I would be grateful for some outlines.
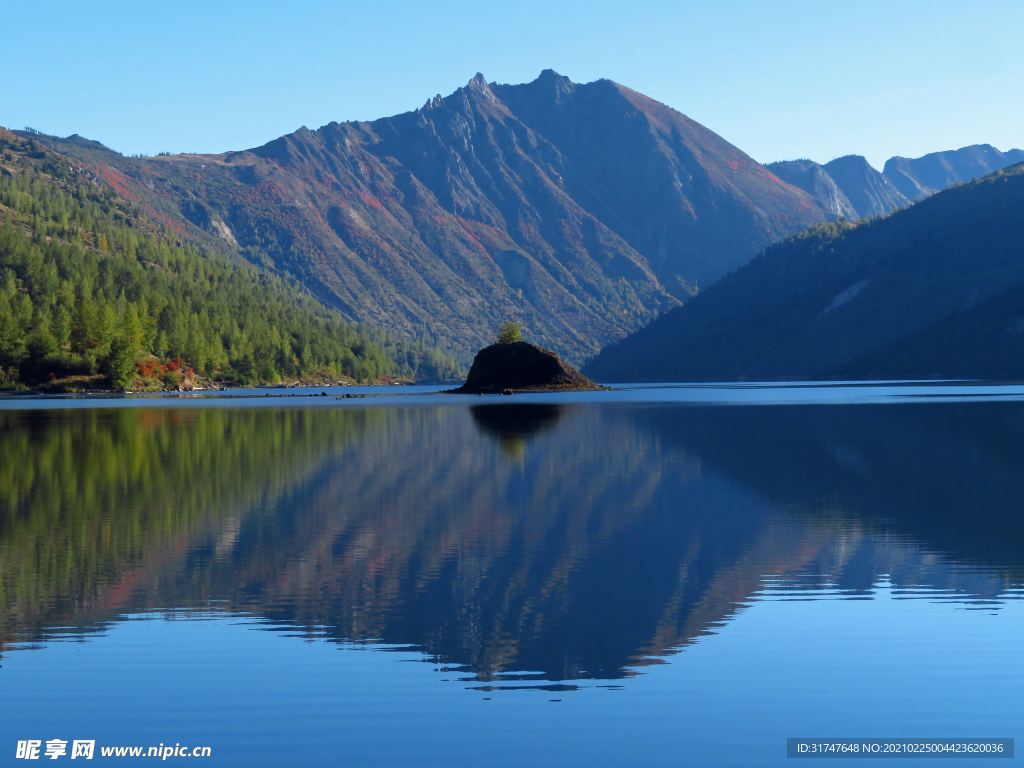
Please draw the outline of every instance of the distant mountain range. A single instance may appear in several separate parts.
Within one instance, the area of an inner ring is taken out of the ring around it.
[[[1024,160],[1024,150],[1012,149],[1005,153],[987,144],[969,146],[953,151],[936,152],[914,159],[899,157],[889,158],[880,174],[860,155],[849,155],[835,159],[824,165],[806,159],[769,163],[766,167],[783,180],[808,193],[824,210],[852,221],[859,218],[886,214],[956,184],[984,176]]]
[[[617,345],[607,348],[583,370],[598,382],[851,378],[1024,377],[1024,162],[947,190],[889,216],[853,225],[843,222],[820,225],[771,247],[736,272]],[[919,168],[954,167],[948,157],[905,162],[921,182],[948,180],[949,175],[926,175]],[[947,155],[961,157],[981,154],[960,152]]]
[[[967,146],[958,150],[932,153],[916,159],[893,157],[886,162],[883,173],[904,196],[912,201],[931,195],[956,183],[982,177],[1006,167],[1024,161],[1024,150],[1012,149],[1004,153],[989,144]]]
[[[171,229],[210,248],[234,250],[255,263],[293,275],[324,302],[352,319],[443,344],[467,360],[505,319],[519,320],[530,338],[578,362],[643,325],[749,259],[768,244],[829,216],[808,194],[783,181],[720,136],[666,106],[606,79],[580,86],[548,69],[532,84],[499,86],[478,75],[449,97],[436,96],[416,111],[371,122],[332,123],[312,132],[304,128],[252,150],[222,154],[126,158],[78,135],[61,140],[37,136]]]

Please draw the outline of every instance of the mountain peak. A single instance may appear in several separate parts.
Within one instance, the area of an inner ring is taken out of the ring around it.
[[[571,82],[567,77],[560,74],[550,68],[545,68],[539,75],[537,79],[539,81],[547,81],[549,80]]]
[[[769,163],[765,167],[784,181],[808,193],[826,210],[835,215],[853,221],[860,217],[847,195],[821,165],[809,159],[803,158],[795,160]]]
[[[575,90],[576,84],[572,82],[569,78],[560,74],[549,68],[542,71],[534,83],[547,91],[553,92],[556,97],[571,93]]]
[[[495,102],[496,98],[493,91],[483,75],[478,72],[469,82],[464,90],[468,93],[476,95],[476,97]]]
[[[76,144],[80,146],[110,151],[110,148],[98,141],[92,140],[75,133],[67,137],[66,141]]]

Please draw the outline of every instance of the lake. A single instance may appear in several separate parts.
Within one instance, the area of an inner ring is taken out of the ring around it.
[[[1024,386],[878,382],[866,384],[644,386],[603,393],[474,397],[431,394],[431,388],[356,388],[131,398],[0,397],[0,753],[14,765],[19,742],[68,741],[95,742],[95,760],[109,747],[210,747],[200,765],[505,766],[766,766],[786,764],[787,737],[1012,738],[1019,734],[1024,706]]]

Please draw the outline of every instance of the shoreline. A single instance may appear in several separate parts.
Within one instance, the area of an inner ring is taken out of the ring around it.
[[[20,389],[0,390],[0,397],[44,397],[87,396],[96,397],[149,395],[156,396],[179,395],[256,390],[276,390],[365,387],[401,387],[434,385],[408,380],[396,380],[361,383],[350,381],[298,381],[286,383],[258,384],[234,384],[198,378],[198,377],[172,388],[160,389],[141,388],[137,389],[77,388],[70,383],[55,382],[36,387]],[[436,382],[439,387],[450,386],[459,382]]]
[[[303,385],[284,387],[273,385],[267,387],[253,386],[239,387],[197,388],[189,390],[124,391],[114,390],[93,390],[77,392],[58,392],[39,390],[0,391],[0,399],[52,399],[56,400],[75,399],[165,399],[187,398],[192,399],[209,398],[228,399],[332,397],[340,399],[386,396],[390,393],[376,392],[345,393],[327,392],[326,389],[350,388],[389,388],[416,386],[434,386],[426,384],[385,385],[381,384],[349,385],[328,384],[324,385]],[[299,392],[266,392],[267,389],[291,390],[296,389],[306,390]],[[411,393],[396,392],[392,394],[434,394],[430,393]]]

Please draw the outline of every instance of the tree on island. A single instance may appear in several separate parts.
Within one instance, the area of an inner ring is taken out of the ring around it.
[[[509,344],[523,340],[522,330],[518,323],[509,321],[503,324],[499,327],[496,339],[496,344]]]

